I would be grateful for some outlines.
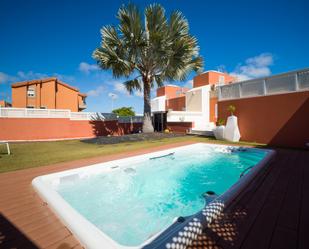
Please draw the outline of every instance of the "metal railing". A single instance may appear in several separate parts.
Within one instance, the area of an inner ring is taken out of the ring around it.
[[[142,116],[122,117],[118,117],[116,114],[112,113],[87,112],[73,112],[67,109],[50,109],[18,108],[4,107],[0,107],[0,118],[67,118],[73,120],[94,120],[92,121],[98,120],[105,121],[118,120],[119,123],[137,123],[142,122],[143,118]]]
[[[234,83],[227,85],[221,86],[218,88],[219,92],[219,100],[225,100],[243,98],[249,97],[264,96],[285,93],[289,93],[293,92],[309,90],[309,68],[306,69],[289,72],[268,77],[250,80]]]

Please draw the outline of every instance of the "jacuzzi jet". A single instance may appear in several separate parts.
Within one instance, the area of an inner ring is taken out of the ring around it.
[[[125,173],[130,174],[136,173],[136,170],[132,168],[125,168],[124,171]]]
[[[181,216],[177,218],[177,222],[181,223],[185,221],[185,218]]]
[[[206,192],[202,195],[205,199],[207,203],[208,203],[214,200],[217,196],[217,194],[213,191],[208,191]]]
[[[204,195],[208,196],[212,196],[216,194],[215,193],[214,191],[207,191],[207,193],[206,191]]]

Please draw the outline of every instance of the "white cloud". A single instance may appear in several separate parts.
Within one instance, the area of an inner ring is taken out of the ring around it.
[[[89,96],[96,97],[100,96],[104,91],[105,93],[105,87],[101,85],[102,86],[99,86],[95,89],[88,91],[87,94]]]
[[[119,93],[124,94],[128,96],[132,96],[126,88],[124,84],[121,82],[115,82],[114,85],[114,90]],[[143,96],[143,91],[134,90],[134,96],[139,97],[143,97],[144,95]]]
[[[144,97],[143,91],[135,91],[134,94],[136,96],[142,98]]]
[[[21,71],[20,70],[17,74],[18,79],[22,81],[23,80],[29,80],[43,78],[47,78],[48,76],[47,74],[37,73],[36,73],[32,71],[25,72]]]
[[[108,92],[108,97],[109,97],[115,100],[116,99],[118,99],[118,95],[114,93],[110,92],[109,94]]]
[[[123,94],[127,94],[127,95],[129,94],[126,88],[123,83],[119,82],[115,81],[117,82],[114,82],[114,90],[118,92]]]
[[[74,77],[72,76],[63,75],[56,73],[50,74],[50,75],[43,73],[38,73],[31,71],[26,72],[22,71],[19,71],[15,74],[17,75],[9,75],[3,72],[0,72],[0,84],[11,83],[21,81],[25,81],[29,80],[40,79],[50,77],[56,77],[61,80],[66,82],[70,82],[74,81]]]
[[[88,74],[92,71],[98,71],[99,69],[98,65],[94,64],[89,64],[85,62],[81,62],[79,65],[79,70],[84,73],[87,74]]]
[[[3,72],[0,72],[0,84],[4,84],[10,82],[16,81],[17,79],[16,77],[9,75]]]
[[[234,71],[229,74],[239,79],[238,80],[238,81],[249,80],[249,79],[262,77],[269,76],[271,73],[270,66],[274,64],[273,63],[274,59],[272,54],[268,53],[262,53],[260,55],[246,59],[245,64],[241,64],[236,67]]]
[[[191,89],[193,86],[193,80],[190,80],[186,81],[184,85],[183,86],[183,87]]]

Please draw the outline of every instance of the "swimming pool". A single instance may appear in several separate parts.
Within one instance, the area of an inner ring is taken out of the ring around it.
[[[236,147],[200,143],[167,150],[89,166],[38,177],[33,180],[33,185],[41,196],[69,228],[86,248],[139,248],[159,237],[162,232],[172,225],[177,217],[188,217],[201,211],[207,203],[203,195],[206,191],[213,191],[220,196],[239,180],[241,173],[247,169],[269,158],[271,151],[251,148],[243,149]]]

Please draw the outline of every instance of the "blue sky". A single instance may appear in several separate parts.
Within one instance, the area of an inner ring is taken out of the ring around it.
[[[11,94],[10,86],[11,82],[50,76],[57,76],[65,82],[78,87],[81,91],[89,94],[87,101],[89,111],[96,111],[107,112],[111,110],[111,100],[108,94],[113,93],[119,97],[114,102],[114,107],[127,106],[133,106],[137,113],[141,113],[143,109],[143,101],[139,93],[129,97],[123,88],[121,79],[113,79],[110,72],[98,70],[91,56],[92,52],[100,43],[100,28],[104,25],[117,23],[115,16],[120,5],[128,1],[56,0],[30,0],[24,1],[0,0],[0,99],[9,99]],[[191,33],[198,38],[200,48],[200,52],[205,61],[205,70],[221,68],[244,79],[265,76],[302,68],[309,66],[309,2],[305,0],[277,1],[211,1],[180,0],[176,1],[157,1],[165,7],[167,14],[176,9],[182,11],[189,21]],[[154,1],[132,1],[142,9]],[[174,84],[189,85],[193,75],[185,82],[174,82]]]

